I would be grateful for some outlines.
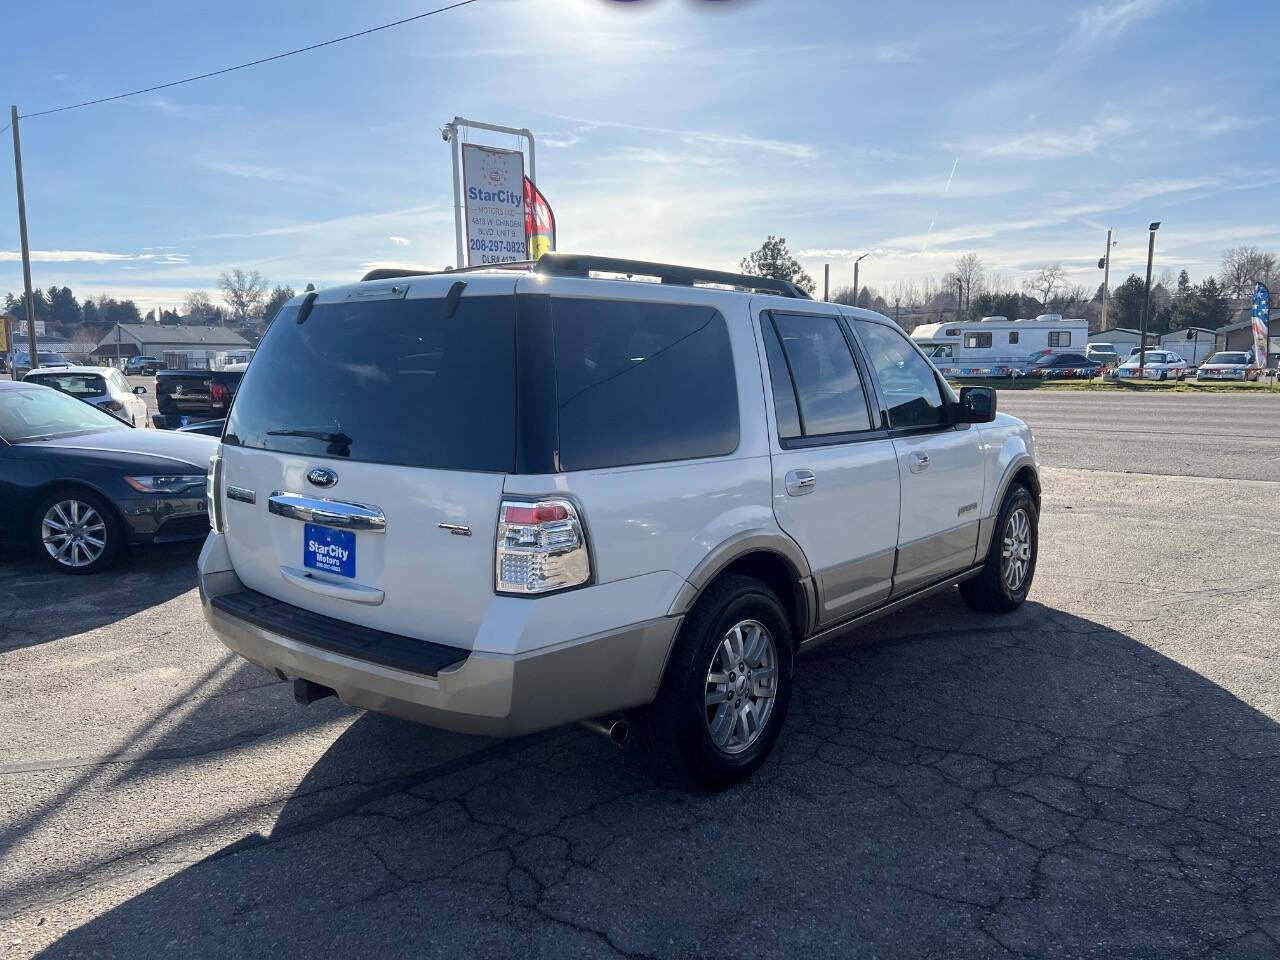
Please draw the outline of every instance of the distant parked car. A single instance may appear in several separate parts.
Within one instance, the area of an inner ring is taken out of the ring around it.
[[[1102,364],[1079,353],[1055,352],[1041,355],[1033,359],[1026,372],[1027,376],[1047,378],[1093,378],[1101,372]]]
[[[109,367],[69,366],[46,368],[42,367],[27,373],[23,380],[49,386],[103,408],[136,427],[149,427],[147,405],[140,397],[147,392],[144,386],[131,387],[119,371]]]
[[[1137,351],[1124,363],[1116,368],[1115,375],[1118,379],[1137,379],[1141,368],[1141,379],[1160,380],[1184,380],[1188,375],[1190,366],[1181,356],[1167,351],[1148,349],[1143,359]]]
[[[38,351],[37,356],[39,363],[39,367],[64,367],[71,366],[70,361],[62,354],[51,351]],[[14,379],[20,380],[24,378],[27,372],[32,369],[29,352],[23,351],[16,354],[14,360]]]
[[[1118,365],[1121,359],[1113,343],[1096,342],[1086,345],[1085,355],[1087,359],[1095,361],[1105,367]]]
[[[159,413],[153,418],[156,426],[163,429],[173,429],[203,421],[225,418],[244,373],[245,365],[230,365],[221,371],[199,370],[162,370],[157,372],[156,393]]]
[[[142,355],[128,358],[124,365],[124,372],[128,375],[154,375],[157,371],[167,369],[166,363],[153,356]]]
[[[1256,381],[1262,376],[1264,368],[1253,359],[1253,353],[1246,351],[1231,351],[1214,353],[1197,371],[1197,379],[1201,381],[1216,380],[1243,380]]]
[[[218,444],[210,438],[134,429],[92,404],[35,382],[0,381],[0,542],[34,544],[40,557],[64,573],[95,573],[111,565],[126,545],[201,539],[210,531],[204,491],[209,460]]]

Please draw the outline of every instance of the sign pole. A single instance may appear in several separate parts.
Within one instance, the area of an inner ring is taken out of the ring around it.
[[[11,115],[20,238],[24,280],[30,369],[36,369],[39,365],[36,330],[36,323],[31,275],[30,256],[25,205],[25,197],[20,144],[18,107],[11,105]]]

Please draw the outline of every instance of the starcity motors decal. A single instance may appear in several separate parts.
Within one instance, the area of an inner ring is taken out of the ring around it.
[[[524,201],[524,158],[521,152],[488,147],[475,144],[462,144],[465,217],[467,232],[467,261],[469,265],[483,265],[523,260],[527,255],[527,246]]]

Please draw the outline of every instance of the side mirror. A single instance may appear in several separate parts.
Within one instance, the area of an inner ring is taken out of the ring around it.
[[[994,420],[997,408],[996,393],[994,388],[982,386],[967,386],[961,388],[956,413],[956,422],[961,423],[988,423]]]
[[[147,389],[144,385],[134,386],[132,392],[136,395],[143,395],[147,393]]]

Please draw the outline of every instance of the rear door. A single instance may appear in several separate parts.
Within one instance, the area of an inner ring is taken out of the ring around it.
[[[471,276],[456,303],[444,296],[453,282],[439,276],[380,282],[320,296],[307,313],[290,304],[273,322],[238,389],[223,438],[223,492],[227,545],[235,571],[248,588],[305,609],[394,633],[469,648],[494,592],[494,536],[505,476],[515,457],[514,277]]]
[[[980,432],[973,424],[951,425],[944,388],[936,372],[895,324],[860,318],[851,322],[868,362],[875,373],[879,396],[888,422],[902,480],[902,497],[893,592],[897,595],[922,586],[974,563],[980,507],[985,484]]]
[[[861,369],[836,311],[815,303],[809,312],[766,310],[759,315],[773,400],[772,460],[774,509],[780,526],[799,543],[814,573],[820,601],[819,627],[836,622],[886,598],[890,591],[898,529],[899,471],[894,447],[872,406],[866,371]]]

